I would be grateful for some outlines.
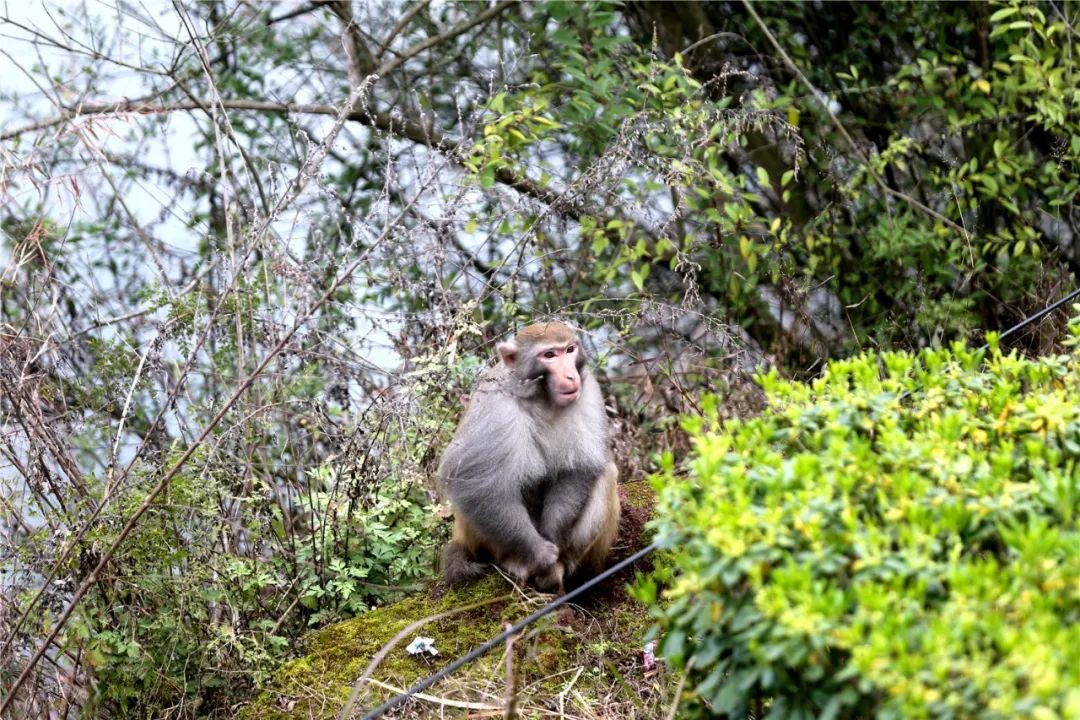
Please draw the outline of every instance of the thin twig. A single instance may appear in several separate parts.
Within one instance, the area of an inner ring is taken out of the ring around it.
[[[517,4],[511,0],[503,0],[494,6],[472,18],[436,36],[428,38],[411,46],[394,59],[383,63],[374,73],[382,78],[415,56],[428,49],[453,38],[493,18],[507,9]]]
[[[907,194],[889,187],[872,166],[869,160],[858,146],[829,106],[827,102],[820,102],[823,108],[842,137],[852,150],[883,193],[901,200],[941,222],[968,239],[967,231],[961,226]],[[779,43],[754,8],[751,0],[743,0],[743,4],[785,64],[816,99],[820,94],[809,80]],[[891,220],[893,214],[887,201],[884,207]]]
[[[744,5],[768,40],[791,71],[809,91],[812,97],[819,98],[820,93],[803,73],[786,52],[753,7],[751,0],[743,0]],[[872,167],[868,159],[863,153],[829,106],[827,102],[821,102],[822,106],[843,138],[861,161],[865,168],[882,190],[886,192],[888,188],[885,182]]]
[[[497,705],[490,705],[481,703],[453,700],[422,693],[416,693],[412,697],[418,699],[448,707],[460,708],[469,710],[488,711],[498,712],[501,708]],[[366,682],[394,692],[402,692],[401,688],[396,687],[391,684],[372,679],[370,679]]]
[[[266,24],[268,26],[309,13],[319,8],[320,4],[316,2],[311,2],[305,5],[302,5],[297,8],[278,16],[268,17]]]
[[[506,686],[504,720],[514,720],[517,716],[517,700],[519,676],[515,669],[513,660],[514,656],[514,646],[517,636],[512,634],[506,641],[505,661],[506,671],[505,682]]]
[[[431,0],[423,0],[414,5],[401,19],[387,35],[376,50],[375,55],[380,58],[384,54],[391,44],[404,29],[412,19],[429,5]]]
[[[190,100],[165,103],[121,100],[122,101],[86,103],[70,109],[51,119],[0,133],[0,141],[11,139],[20,135],[69,122],[82,116],[133,113],[149,115],[206,109],[207,102]],[[347,120],[385,131],[443,152],[455,163],[460,164],[464,161],[464,151],[459,141],[445,136],[438,130],[412,118],[398,119],[388,113],[361,111],[352,111]],[[291,114],[336,115],[338,110],[334,105],[305,103],[284,103],[271,101],[240,99],[220,99],[216,105],[224,109]],[[504,167],[496,172],[496,181],[550,205],[557,205],[560,198],[558,193]],[[570,205],[559,209],[576,220],[581,214]]]
[[[359,26],[355,21],[352,14],[352,4],[347,0],[332,0],[324,4],[341,20],[344,27],[342,40],[349,62],[349,73],[350,79],[355,86],[375,67],[375,59],[367,45]]]
[[[687,678],[693,666],[694,658],[691,658],[689,661],[676,686],[672,703],[664,720],[673,720],[676,716],[679,707],[681,694]]]

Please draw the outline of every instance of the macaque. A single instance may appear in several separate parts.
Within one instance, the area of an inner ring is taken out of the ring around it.
[[[563,592],[564,580],[579,572],[596,573],[603,565],[616,534],[620,512],[616,471],[608,446],[608,422],[599,385],[588,369],[576,330],[560,321],[529,325],[512,339],[497,346],[500,363],[485,373],[439,466],[438,478],[448,493],[455,513],[453,536],[443,554],[443,574],[450,584],[462,584],[488,573],[492,561],[521,582],[530,582],[544,592]]]

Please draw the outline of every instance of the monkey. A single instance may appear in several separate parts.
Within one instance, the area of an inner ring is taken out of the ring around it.
[[[590,371],[576,330],[560,321],[530,324],[509,340],[496,345],[499,362],[482,376],[437,470],[438,481],[446,491],[454,511],[453,537],[443,552],[443,577],[454,586],[485,576],[493,561],[520,582],[528,582],[544,592],[564,592],[564,581],[578,573],[600,571],[615,538],[621,512],[617,488],[618,473],[608,446],[608,422],[600,387]]]

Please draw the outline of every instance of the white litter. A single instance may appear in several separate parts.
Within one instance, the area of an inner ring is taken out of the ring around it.
[[[406,651],[411,655],[429,654],[433,656],[439,655],[438,651],[434,646],[434,639],[429,637],[417,637],[407,646]]]

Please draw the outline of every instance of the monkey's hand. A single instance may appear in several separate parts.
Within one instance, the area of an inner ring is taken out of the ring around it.
[[[537,576],[550,574],[553,566],[558,564],[559,550],[555,544],[549,541],[541,539],[535,546],[531,558],[527,560],[519,556],[503,558],[500,563],[507,572],[522,584]]]
[[[557,563],[560,553],[558,546],[554,543],[545,539],[539,544],[535,550],[532,566],[532,571],[540,571],[550,567]]]
[[[533,584],[540,592],[562,594],[564,591],[563,585],[564,571],[564,567],[562,563],[558,561],[548,567],[540,569],[532,575],[530,579]]]
[[[545,540],[537,549],[536,556],[531,569],[530,580],[535,587],[543,592],[562,592],[564,568],[559,559],[560,552],[558,546],[551,542]]]

